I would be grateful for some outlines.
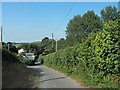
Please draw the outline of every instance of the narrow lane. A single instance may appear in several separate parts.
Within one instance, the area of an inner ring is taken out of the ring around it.
[[[35,86],[33,87],[40,88],[84,88],[81,86],[75,81],[68,77],[67,77],[63,74],[57,71],[50,69],[43,65],[39,65],[41,66],[26,66],[29,68],[34,69],[32,70],[36,71],[36,73],[35,77],[37,77],[35,81]]]

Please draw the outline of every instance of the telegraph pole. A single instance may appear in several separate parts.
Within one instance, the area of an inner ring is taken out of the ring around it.
[[[8,52],[10,48],[10,44],[8,42]]]
[[[1,31],[0,32],[1,36],[0,47],[1,49],[2,47],[2,25],[1,27]]]
[[[52,34],[52,49],[53,47],[53,32]]]
[[[56,41],[56,53],[57,51],[57,39]]]
[[[3,29],[2,31],[2,25],[1,28],[1,44],[2,42],[2,33]]]

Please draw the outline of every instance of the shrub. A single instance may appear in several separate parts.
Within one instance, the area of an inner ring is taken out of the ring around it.
[[[5,49],[2,49],[2,65],[3,67],[11,63],[18,63],[19,61],[19,59],[15,56],[17,55],[13,54],[9,51]]]
[[[46,65],[53,68],[61,71],[64,72],[69,75],[73,75],[76,78],[80,79],[87,84],[93,87],[105,87],[109,88],[114,87],[112,88],[119,87],[120,89],[119,85],[120,85],[119,79],[120,81],[120,27],[119,23],[120,24],[119,20],[115,20],[117,21],[108,21],[103,23],[104,26],[102,31],[100,32],[95,33],[91,33],[85,41],[79,44],[75,45],[71,47],[67,47],[63,50],[61,50],[52,54],[51,54],[44,56],[44,60],[45,64]],[[116,76],[118,79],[119,80],[114,80],[115,78]],[[115,77],[114,78],[114,79],[111,78]]]

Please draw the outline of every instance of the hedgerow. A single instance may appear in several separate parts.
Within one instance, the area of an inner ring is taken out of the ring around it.
[[[85,41],[81,43],[70,47],[66,47],[64,50],[60,50],[57,52],[44,56],[44,64],[55,69],[63,72],[74,77],[79,80],[81,80],[88,85],[92,87],[96,87],[113,88],[120,88],[119,85],[120,87],[120,22],[119,20],[113,21],[112,20],[103,23],[103,30],[99,32],[95,33],[91,33]]]

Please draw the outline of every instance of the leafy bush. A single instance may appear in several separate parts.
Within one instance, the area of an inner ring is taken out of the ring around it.
[[[103,31],[98,34],[95,39],[93,45],[94,43],[95,54],[98,60],[96,61],[99,63],[97,69],[98,67],[99,71],[103,71],[107,74],[120,74],[120,25],[119,21],[115,20],[117,21],[109,21],[104,23],[104,27]]]
[[[42,65],[44,63],[43,58],[44,57],[40,54],[38,58],[38,59]]]
[[[44,56],[44,60],[45,64],[46,65],[60,71],[64,72],[69,75],[73,76],[78,79],[81,80],[88,85],[89,85],[92,87],[98,87],[111,88],[115,88],[120,86],[120,46],[120,21],[118,20],[114,21],[108,21],[102,24],[104,25],[102,32],[92,33],[91,33],[86,40],[85,40],[80,44],[75,45],[72,47],[67,47],[63,50],[59,50],[58,52]]]
[[[19,61],[19,59],[15,56],[17,55],[13,54],[9,51],[5,49],[2,49],[2,65],[3,67],[11,63],[18,63]]]
[[[28,65],[32,65],[33,64],[33,60],[24,60],[24,63]]]

